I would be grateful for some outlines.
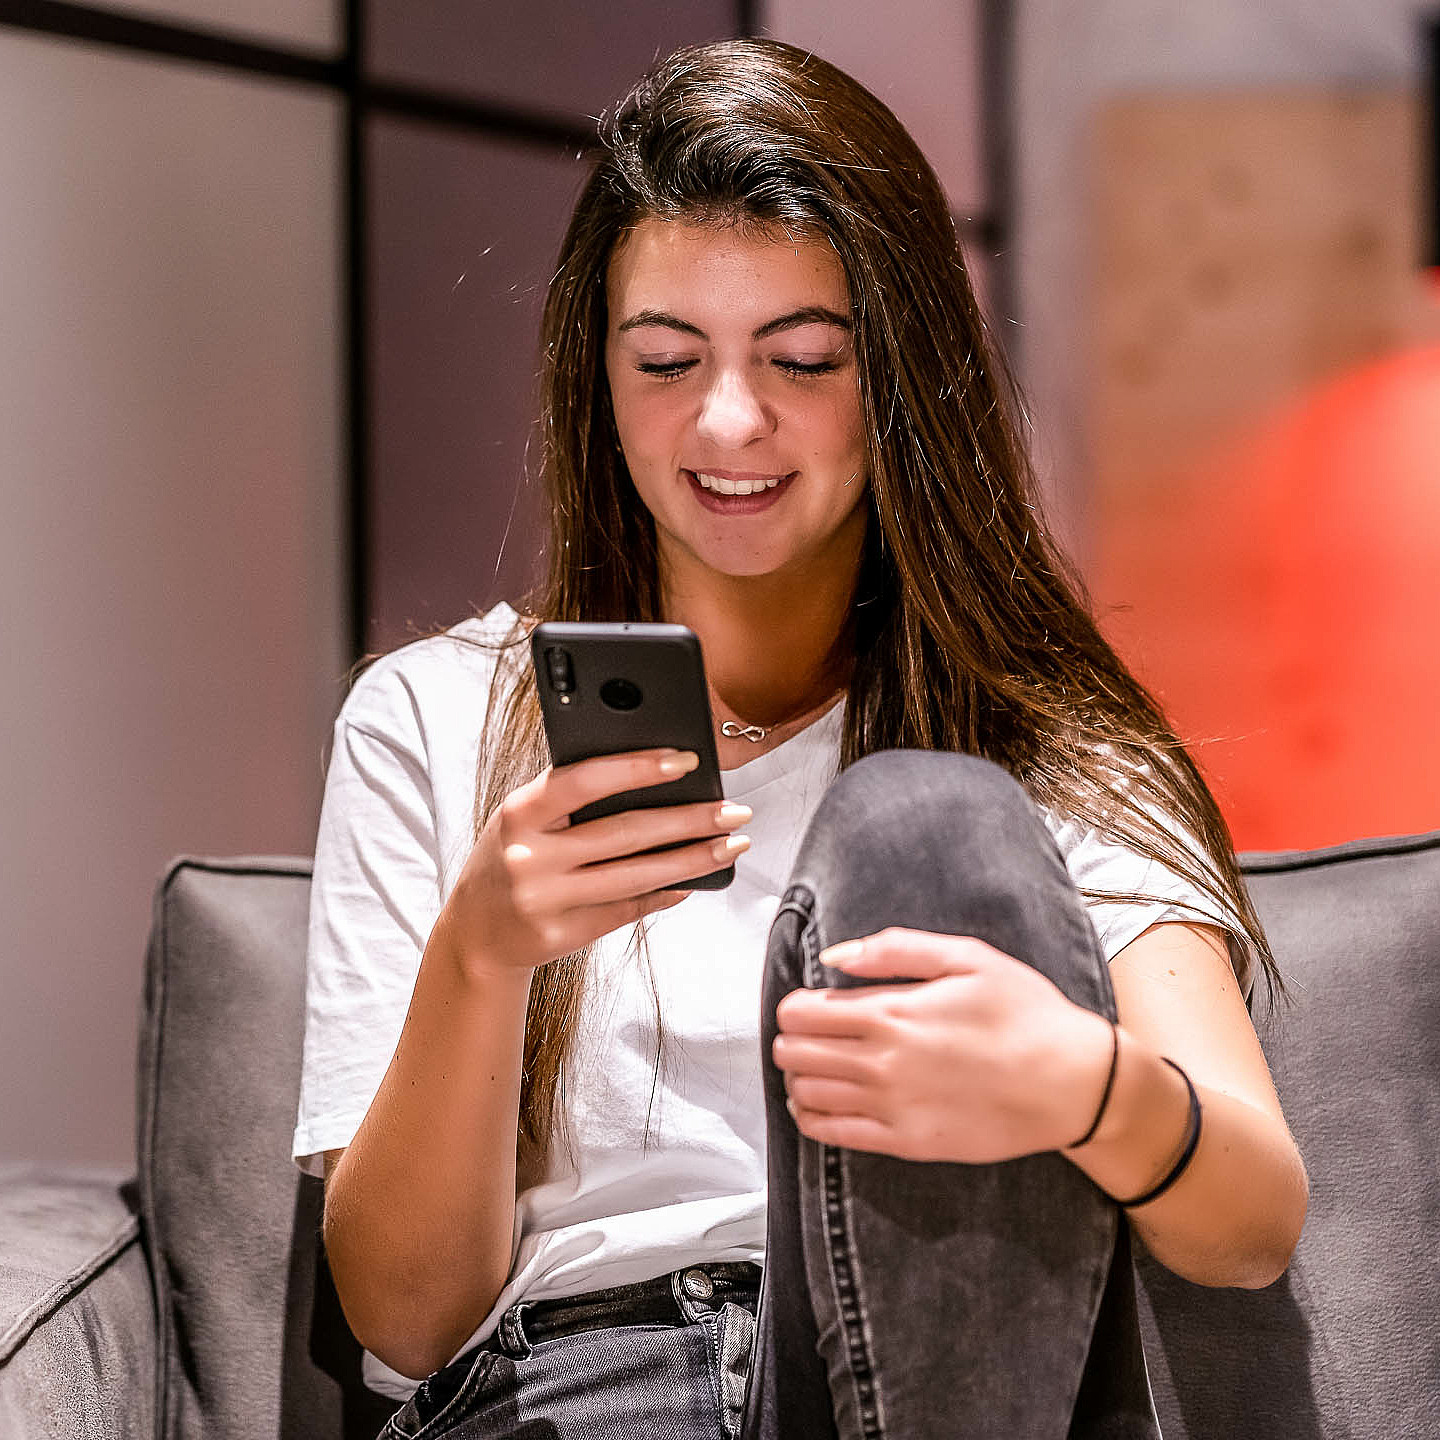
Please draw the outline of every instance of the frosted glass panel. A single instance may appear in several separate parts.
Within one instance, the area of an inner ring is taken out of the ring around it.
[[[657,58],[682,45],[734,35],[738,9],[733,0],[626,0],[625,4],[591,4],[568,0],[532,0],[522,5],[475,5],[472,0],[372,0],[368,7],[370,68],[376,76],[468,93],[478,98],[576,117],[595,115],[627,89]]]
[[[218,31],[283,47],[334,52],[342,48],[341,5],[338,0],[143,0],[141,0],[106,0],[106,9],[129,12],[141,18]]]
[[[522,485],[527,434],[535,411],[539,316],[543,294],[584,168],[571,155],[386,120],[374,122],[369,138],[372,167],[372,361],[374,498],[371,515],[370,645],[389,646],[415,632],[453,622],[501,597],[515,598],[530,576],[539,542],[538,505]]]
[[[6,776],[0,815],[0,1096],[0,1157],[133,1166],[132,1099],[139,989],[153,884],[175,853],[308,852],[314,840],[325,744],[344,673],[338,242],[340,116],[334,101],[303,90],[0,31],[0,193],[9,198],[0,232],[0,640],[0,745]]]
[[[871,0],[767,0],[762,8],[765,34],[810,49],[854,76],[888,105],[911,132],[934,167],[957,214],[982,214],[988,202],[984,180],[981,120],[980,0],[894,0],[878,13]]]

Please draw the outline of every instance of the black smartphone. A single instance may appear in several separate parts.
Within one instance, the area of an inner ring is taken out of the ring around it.
[[[724,799],[699,638],[686,626],[658,623],[581,623],[543,622],[534,629],[530,640],[541,708],[552,758],[556,767],[601,755],[664,747],[693,751],[700,757],[697,769],[660,785],[622,792],[577,810],[571,817],[573,823],[630,809],[656,807]],[[730,885],[735,870],[732,864],[672,888],[719,889]]]

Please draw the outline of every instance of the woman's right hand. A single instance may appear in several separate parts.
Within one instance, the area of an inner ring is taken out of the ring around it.
[[[698,765],[695,753],[661,749],[597,757],[546,771],[511,793],[492,813],[470,854],[441,917],[458,942],[468,970],[536,968],[641,917],[679,903],[689,893],[671,888],[732,863],[749,846],[748,838],[730,833],[751,818],[750,807],[722,800],[626,811],[572,825],[569,814],[606,796],[672,781]],[[689,842],[656,854],[639,853],[674,842]]]

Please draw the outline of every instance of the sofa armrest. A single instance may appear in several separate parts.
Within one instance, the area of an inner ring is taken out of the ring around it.
[[[51,1174],[0,1167],[0,1434],[11,1440],[101,1440],[153,1436],[156,1350],[153,1290],[130,1191],[112,1179],[76,1174]]]

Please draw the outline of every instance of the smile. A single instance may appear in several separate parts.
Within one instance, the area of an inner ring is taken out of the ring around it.
[[[684,474],[691,486],[691,493],[703,508],[715,514],[733,518],[756,515],[779,503],[781,497],[788,493],[790,483],[799,473],[795,471],[784,474],[766,474],[754,472],[725,472],[684,470]]]
[[[761,476],[757,475],[734,477],[708,472],[690,472],[702,488],[720,495],[751,495],[776,488],[788,475]]]

